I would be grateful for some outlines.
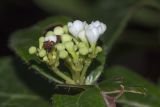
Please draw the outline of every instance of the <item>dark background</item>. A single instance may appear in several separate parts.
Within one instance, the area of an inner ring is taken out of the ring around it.
[[[128,36],[126,35],[132,35],[131,31],[139,32],[147,36],[148,34],[153,35],[158,35],[159,32],[155,32],[155,28],[149,27],[143,26],[145,25],[138,24],[131,20],[128,25],[126,29],[123,33],[122,36],[119,40],[120,41],[126,41],[122,43],[118,42],[114,45],[114,46],[107,60],[107,66],[118,65],[122,65],[131,69],[141,74],[146,78],[149,80],[154,81],[152,82],[157,83],[160,75],[160,49],[159,45],[152,47],[147,48],[143,48],[143,46],[139,46],[139,44],[135,44],[135,45],[131,44],[132,41],[128,41]],[[14,55],[14,53],[7,47],[9,36],[10,36],[12,32],[16,31],[16,30],[31,26],[32,25],[36,23],[37,21],[42,20],[51,15],[38,7],[30,0],[6,0],[1,2],[0,7],[0,46],[0,56],[5,56]],[[54,15],[58,15],[60,14],[56,11]],[[147,38],[150,39],[149,35]],[[159,40],[160,38],[155,37]]]

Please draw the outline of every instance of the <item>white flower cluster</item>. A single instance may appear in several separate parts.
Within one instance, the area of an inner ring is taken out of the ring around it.
[[[89,43],[92,44],[96,43],[100,36],[101,35],[104,33],[107,28],[105,24],[99,21],[92,22],[91,24],[87,24],[86,22],[83,22],[79,20],[77,20],[73,22],[69,22],[68,24],[68,28],[70,33],[77,38],[77,37],[81,39],[83,41],[89,40],[87,41],[91,42]]]

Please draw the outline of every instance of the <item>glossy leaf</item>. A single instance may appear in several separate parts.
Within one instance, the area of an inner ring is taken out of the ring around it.
[[[36,107],[34,106],[41,107],[51,107],[51,106],[48,101],[45,101],[44,99],[33,92],[26,86],[18,76],[16,72],[15,67],[14,67],[12,58],[8,57],[2,57],[4,58],[0,58],[0,79],[0,107]]]
[[[93,65],[97,67],[93,70],[91,72],[87,77],[86,79],[88,82],[87,83],[91,84],[95,84],[95,83],[99,78],[103,71],[104,66],[106,58],[106,53],[105,55],[106,51],[104,48],[103,52],[98,55],[96,59],[97,59],[97,60],[100,64],[99,65],[95,64]]]
[[[54,103],[53,103],[55,107],[105,107],[105,103],[98,89],[94,88],[91,88],[77,95],[63,95],[57,94],[59,95],[54,95],[53,99]]]

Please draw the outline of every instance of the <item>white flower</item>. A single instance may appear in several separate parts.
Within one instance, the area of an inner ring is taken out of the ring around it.
[[[87,41],[87,38],[89,42],[92,43],[96,43],[100,35],[101,35],[105,32],[106,28],[106,25],[102,23],[99,21],[92,22],[92,23],[88,25],[86,22],[83,22],[79,20],[74,21],[73,23],[71,22],[68,23],[68,28],[70,33],[75,37],[81,38],[79,39],[82,41]]]
[[[47,36],[45,37],[45,41],[48,41],[57,42],[57,37],[55,36],[50,35],[52,36]]]
[[[73,22],[74,23],[70,22],[68,23],[68,27],[69,31],[73,36],[78,37],[83,41],[86,41],[85,32],[85,26],[89,25],[85,22],[79,21],[81,20],[77,20]]]
[[[68,27],[69,31],[73,36],[77,37],[79,32],[83,30],[84,28],[83,22],[79,21],[81,20],[77,20],[73,22],[74,23],[70,22],[68,23]]]
[[[86,34],[87,38],[90,43],[96,43],[100,35],[98,29],[91,26],[89,26],[86,30]]]
[[[97,28],[98,28],[100,34],[103,34],[105,32],[106,28],[107,28],[105,24],[99,21],[94,21],[96,22],[92,22],[91,25],[92,25]]]
[[[92,22],[90,25],[86,26],[86,28],[85,29],[87,38],[90,43],[96,43],[100,36],[101,35],[105,32],[106,28],[106,25],[98,21],[94,21],[96,22]]]

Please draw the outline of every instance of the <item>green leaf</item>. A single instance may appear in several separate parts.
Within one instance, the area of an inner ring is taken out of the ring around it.
[[[108,78],[118,78],[122,77],[124,81],[123,85],[127,87],[129,86],[130,87],[141,87],[146,89],[146,93],[145,97],[144,95],[130,94],[132,93],[128,94],[128,93],[121,97],[117,102],[123,104],[121,105],[128,105],[129,107],[133,106],[131,107],[159,107],[160,105],[159,98],[160,100],[160,91],[158,87],[157,87],[153,84],[146,80],[142,77],[132,71],[129,70],[123,67],[115,67],[111,68],[105,71],[106,72],[102,75],[107,79]],[[104,85],[106,85],[105,81],[104,83],[100,84],[102,85],[101,87],[102,89]],[[123,106],[125,107],[127,106]]]
[[[0,107],[51,107],[51,105],[46,101],[42,98],[34,93],[29,89],[28,88],[22,81],[19,77],[18,78],[17,72],[13,64],[15,64],[15,62],[11,59],[13,58],[7,57],[1,57],[0,60],[0,93]],[[22,70],[21,72],[23,72]]]
[[[49,74],[50,72],[47,73],[47,71],[50,71],[47,67],[42,64],[41,64],[37,61],[36,57],[29,54],[28,51],[29,47],[31,47],[33,45],[37,46],[38,44],[38,40],[40,36],[42,36],[43,31],[49,26],[55,24],[53,25],[60,24],[66,24],[69,20],[70,22],[70,18],[66,17],[52,17],[40,22],[33,26],[29,28],[23,29],[13,33],[11,36],[10,40],[10,44],[9,45],[11,49],[15,51],[15,53],[23,59],[27,64],[31,64],[31,67],[38,71],[38,73],[39,73],[50,80],[51,81],[53,81],[61,84],[63,82],[55,78]],[[54,75],[53,73],[52,75]]]
[[[88,89],[77,95],[62,95],[58,94],[53,96],[53,101],[55,102],[53,102],[55,107],[106,107],[103,99],[101,95],[99,90],[95,88],[91,88],[89,89]]]

